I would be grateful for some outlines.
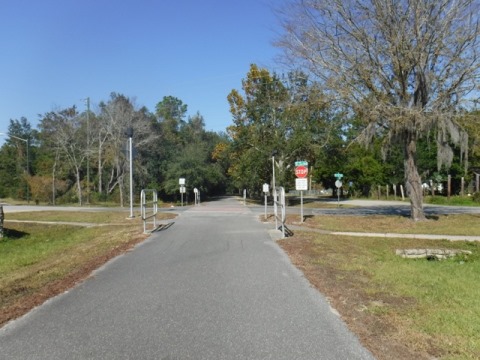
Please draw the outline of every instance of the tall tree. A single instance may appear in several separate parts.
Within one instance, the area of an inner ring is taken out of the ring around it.
[[[330,119],[334,118],[329,112],[323,96],[315,84],[310,83],[307,76],[300,72],[293,72],[282,78],[252,63],[246,78],[242,82],[243,94],[236,90],[232,90],[228,97],[233,123],[228,129],[232,141],[229,147],[232,157],[229,173],[240,188],[245,187],[252,192],[260,192],[262,183],[273,181],[272,164],[275,168],[276,183],[288,188],[294,181],[293,163],[297,160],[306,160],[313,165],[327,141],[331,128]]]
[[[187,105],[181,100],[173,96],[164,96],[161,101],[157,103],[155,110],[155,120],[153,120],[153,130],[157,137],[157,141],[148,147],[143,149],[143,153],[151,158],[147,164],[148,171],[155,186],[159,187],[165,181],[168,168],[170,167],[169,163],[178,153],[182,151],[182,141],[179,133],[185,124],[185,120],[187,109]]]
[[[283,179],[288,162],[284,139],[285,130],[282,118],[287,107],[288,95],[287,89],[279,78],[274,73],[273,77],[268,70],[252,64],[246,77],[242,82],[243,95],[238,90],[233,90],[227,95],[234,124],[227,129],[233,141],[231,145],[233,159],[231,168],[229,172],[239,188],[246,188],[251,193],[260,193],[262,183],[270,182],[272,171],[271,159],[273,151],[277,151],[275,158],[277,165],[277,180]]]
[[[157,119],[156,128],[159,133],[160,141],[155,144],[157,156],[160,161],[156,171],[159,171],[158,178],[161,190],[167,198],[174,199],[178,194],[178,178],[186,178],[187,189],[191,192],[195,186],[203,195],[215,195],[220,193],[224,190],[225,176],[224,170],[212,156],[216,145],[223,140],[217,133],[205,131],[205,120],[199,112],[185,120],[187,106],[179,99],[172,96],[167,96],[155,106]]]
[[[104,148],[105,161],[108,161],[110,171],[110,175],[107,184],[107,191],[110,195],[115,189],[118,189],[121,206],[124,206],[126,198],[125,194],[126,188],[126,183],[125,179],[128,169],[128,160],[126,152],[128,138],[126,133],[128,128],[133,129],[133,136],[134,146],[140,148],[147,145],[153,141],[156,135],[151,132],[151,120],[147,111],[145,108],[138,109],[135,104],[134,100],[129,98],[122,94],[112,93],[108,102],[100,104],[99,126],[103,129],[101,132],[106,140],[102,140],[98,142],[99,150],[99,158],[102,151],[100,147]],[[141,172],[142,164],[137,160],[134,167]],[[101,141],[106,141],[103,146]]]
[[[58,111],[53,111],[45,114],[39,124],[42,134],[42,138],[45,144],[50,147],[51,151],[55,153],[55,157],[60,154],[66,159],[73,172],[75,178],[77,198],[80,205],[83,205],[82,184],[82,171],[84,163],[86,159],[87,153],[86,139],[84,130],[85,128],[81,118],[75,106]],[[55,174],[57,163],[56,160],[53,164],[52,174]]]
[[[458,125],[456,119],[469,94],[478,87],[480,61],[478,47],[478,38],[480,27],[478,22],[479,4],[477,0],[397,0],[291,0],[291,5],[283,14],[284,35],[277,44],[284,49],[286,57],[305,66],[316,76],[334,102],[350,109],[366,122],[361,138],[366,143],[370,143],[373,136],[382,135],[387,145],[400,144],[403,149],[406,187],[410,198],[412,220],[424,220],[421,179],[417,169],[417,141],[429,131],[435,131],[439,163],[449,165],[453,158],[452,143],[461,145],[462,151],[466,152],[467,136]]]
[[[206,133],[205,128],[205,122],[203,117],[198,111],[195,115],[189,116],[188,120],[180,130],[180,134],[181,140],[183,144],[197,143],[203,141],[203,138]]]
[[[24,116],[19,120],[15,119],[11,119],[8,129],[8,133],[5,134],[8,138],[1,150],[0,175],[0,194],[13,197],[27,199],[29,192],[29,180],[31,175],[35,173],[33,165],[35,156],[34,146],[37,135],[37,131],[33,130],[28,120]]]
[[[187,110],[187,105],[183,103],[180,99],[172,96],[164,96],[162,100],[156,106],[156,114],[158,121],[162,126],[162,131],[167,140],[174,141],[174,138],[177,134],[180,129],[184,124],[186,114]]]

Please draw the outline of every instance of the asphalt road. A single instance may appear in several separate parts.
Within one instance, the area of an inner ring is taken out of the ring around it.
[[[231,197],[184,210],[170,227],[153,235],[132,251],[115,259],[94,273],[92,277],[72,290],[47,302],[22,318],[0,329],[0,357],[5,360],[16,359],[145,359],[181,360],[186,359],[301,359],[373,359],[330,307],[324,297],[311,287],[271,238],[268,231],[273,226],[260,223],[257,214]]]
[[[310,204],[304,207],[304,215],[325,215],[352,216],[387,215],[395,215],[409,217],[411,214],[410,202],[406,201],[362,200],[342,200],[337,204],[340,206],[325,208],[320,205],[316,208]],[[480,214],[480,207],[468,206],[452,206],[425,204],[423,206],[425,214],[430,216],[452,214]],[[287,206],[286,211],[289,214],[300,214],[300,205],[295,206]],[[259,214],[264,213],[264,206],[255,205],[250,207],[253,211]],[[271,204],[267,210],[270,214],[273,212]],[[329,201],[332,205],[336,205],[338,201]],[[306,205],[309,200],[306,200],[305,203]]]

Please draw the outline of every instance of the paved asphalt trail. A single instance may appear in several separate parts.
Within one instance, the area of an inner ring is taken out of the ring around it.
[[[156,233],[132,251],[115,259],[94,273],[92,277],[72,290],[49,301],[22,318],[7,325],[0,330],[0,358],[4,360],[17,359],[146,359],[180,360],[187,359],[273,359],[277,360],[340,359],[373,359],[330,308],[324,298],[308,284],[268,234],[271,225],[262,224],[251,210],[232,198],[225,198],[218,201],[193,207],[181,214],[168,229]]]

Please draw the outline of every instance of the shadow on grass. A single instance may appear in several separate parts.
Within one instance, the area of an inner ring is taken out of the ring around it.
[[[4,228],[4,238],[0,240],[15,240],[20,239],[28,235],[29,235],[29,233],[12,229]]]
[[[301,204],[301,198],[299,197],[288,197],[287,200],[287,206],[297,206]],[[303,198],[303,204],[318,203],[325,203],[330,201],[316,199],[314,198]]]

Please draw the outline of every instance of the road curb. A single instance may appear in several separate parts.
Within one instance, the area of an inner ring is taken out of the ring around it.
[[[415,239],[438,240],[460,241],[464,241],[473,242],[480,241],[480,236],[456,235],[448,235],[426,234],[410,234],[388,233],[378,233],[348,232],[344,232],[328,231],[324,230],[293,225],[289,225],[289,229],[293,230],[309,232],[315,232],[321,234],[340,236],[366,237],[391,238],[402,238]]]

